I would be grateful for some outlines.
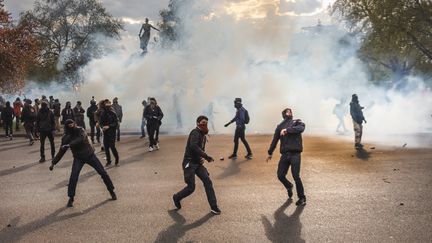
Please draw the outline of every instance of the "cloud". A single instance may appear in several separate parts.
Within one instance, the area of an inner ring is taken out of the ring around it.
[[[314,13],[323,9],[323,2],[319,0],[280,0],[279,5],[279,10],[281,14],[286,13],[291,13],[300,15],[301,14],[307,14]]]

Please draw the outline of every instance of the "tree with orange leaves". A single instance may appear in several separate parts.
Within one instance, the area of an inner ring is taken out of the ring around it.
[[[12,93],[17,91],[24,87],[25,82],[24,81],[29,68],[37,62],[37,57],[39,52],[39,48],[37,40],[32,33],[33,25],[30,21],[22,21],[18,24],[14,25],[9,13],[4,8],[4,0],[0,0],[0,93]]]

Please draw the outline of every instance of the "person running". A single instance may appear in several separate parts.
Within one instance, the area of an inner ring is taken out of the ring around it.
[[[286,175],[291,165],[291,172],[295,182],[297,192],[298,200],[296,203],[297,206],[302,206],[306,204],[306,199],[302,182],[300,176],[301,154],[303,150],[302,139],[302,134],[305,129],[305,124],[299,119],[293,119],[293,114],[291,108],[287,108],[282,111],[283,120],[276,128],[268,153],[267,163],[272,159],[272,155],[276,147],[279,140],[281,141],[280,148],[281,157],[278,165],[277,176],[286,189],[288,194],[288,198],[291,199],[293,195],[292,191],[293,185],[287,180]]]
[[[356,149],[360,149],[364,147],[361,143],[363,127],[362,123],[364,122],[367,123],[367,122],[364,117],[362,110],[365,108],[359,105],[358,95],[354,94],[353,93],[352,98],[350,105],[350,112],[353,122],[354,131],[355,135],[355,142],[354,146]]]
[[[36,116],[36,112],[33,106],[32,105],[32,101],[28,99],[25,100],[25,105],[22,111],[22,122],[24,123],[24,127],[26,131],[26,134],[29,140],[29,144],[32,145],[34,144],[35,137],[35,128]]]
[[[184,189],[173,195],[173,202],[177,209],[181,209],[181,200],[192,194],[195,190],[195,175],[203,182],[209,204],[211,209],[211,213],[218,215],[222,212],[218,207],[215,192],[213,188],[213,184],[210,178],[207,170],[204,166],[204,160],[210,162],[214,162],[214,159],[205,152],[206,136],[209,132],[208,127],[208,118],[205,116],[199,116],[196,121],[197,127],[190,132],[187,142],[182,165],[184,177],[184,180],[187,185]]]
[[[233,153],[227,158],[232,159],[237,159],[237,154],[239,143],[239,138],[242,141],[247,151],[247,155],[244,157],[247,159],[252,159],[253,157],[252,152],[248,143],[245,137],[245,132],[246,126],[249,122],[249,115],[247,110],[243,107],[241,98],[236,98],[234,101],[234,106],[237,110],[235,117],[229,122],[224,126],[227,127],[232,123],[236,122],[236,128],[234,138],[234,146]]]
[[[61,146],[59,151],[52,161],[52,165],[48,168],[52,171],[54,167],[62,158],[69,148],[71,149],[73,156],[73,164],[68,186],[68,193],[69,199],[66,207],[73,207],[76,188],[80,172],[85,163],[94,168],[101,177],[105,184],[111,196],[112,200],[117,200],[117,197],[114,191],[114,186],[108,174],[95,154],[94,148],[89,142],[86,132],[83,128],[77,127],[74,121],[70,119],[65,121],[65,133],[62,138]]]
[[[118,152],[115,145],[116,139],[116,132],[118,125],[118,119],[116,113],[113,111],[111,102],[107,98],[104,103],[104,108],[102,112],[100,117],[99,124],[102,128],[104,134],[103,139],[106,157],[107,162],[106,165],[107,166],[111,165],[111,161],[110,150],[111,150],[115,158],[115,165],[117,166],[119,163],[119,157]]]
[[[149,138],[150,143],[149,146],[149,151],[151,152],[160,148],[156,141],[155,136],[156,131],[160,125],[161,119],[162,121],[163,115],[162,111],[158,105],[157,104],[155,98],[150,98],[150,104],[145,108],[144,113],[144,117],[146,118],[147,122],[147,130]]]
[[[122,121],[123,116],[122,107],[118,102],[118,98],[116,96],[113,100],[113,102],[112,107],[118,118],[118,126],[116,131],[117,135],[117,141],[120,141],[120,124]]]
[[[44,102],[42,102],[41,107],[37,115],[36,122],[36,127],[37,129],[40,133],[40,160],[39,162],[41,163],[46,161],[45,156],[45,139],[48,138],[50,143],[51,153],[51,158],[53,159],[55,155],[54,133],[55,131],[55,120],[53,112],[49,109],[49,107],[48,103]]]
[[[1,119],[3,123],[3,128],[4,126],[6,138],[9,138],[11,141],[13,138],[13,120],[15,115],[14,114],[14,110],[11,106],[9,101],[7,101],[1,113]]]

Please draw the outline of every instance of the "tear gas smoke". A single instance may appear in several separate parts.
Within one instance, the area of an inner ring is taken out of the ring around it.
[[[281,16],[271,13],[266,18],[254,19],[239,19],[226,13],[220,1],[201,1],[183,9],[182,19],[185,31],[182,35],[182,48],[178,50],[163,50],[155,44],[144,58],[138,54],[139,43],[136,34],[125,33],[117,50],[99,59],[93,61],[82,70],[85,82],[77,93],[68,92],[54,86],[33,90],[29,96],[36,96],[53,94],[61,99],[63,105],[68,100],[81,100],[85,106],[94,95],[97,99],[118,97],[124,111],[123,127],[139,130],[142,113],[142,100],[150,96],[156,97],[165,114],[161,130],[173,133],[180,132],[184,133],[195,126],[195,118],[206,110],[210,103],[214,104],[214,115],[207,114],[214,120],[217,132],[229,133],[233,128],[223,128],[223,124],[234,116],[233,99],[242,96],[244,105],[252,117],[247,133],[270,133],[281,120],[280,111],[287,107],[292,107],[295,118],[301,118],[306,124],[306,134],[334,134],[338,119],[332,114],[333,106],[341,99],[345,99],[347,111],[345,122],[348,129],[353,130],[349,114],[349,102],[353,93],[357,93],[368,122],[365,126],[364,141],[372,136],[386,143],[388,135],[405,133],[412,134],[426,131],[431,121],[432,96],[420,78],[410,77],[408,88],[401,90],[381,88],[368,83],[368,75],[356,54],[358,47],[355,40],[349,38],[336,26],[323,26],[322,31],[300,30],[301,24],[293,17]],[[181,114],[184,128],[176,129],[176,112]],[[174,95],[177,101],[174,105]]]

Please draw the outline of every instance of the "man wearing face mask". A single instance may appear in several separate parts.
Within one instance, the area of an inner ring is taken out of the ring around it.
[[[364,147],[361,143],[363,126],[363,124],[362,126],[363,120],[366,124],[367,122],[365,119],[362,111],[364,108],[359,104],[359,100],[357,94],[352,94],[352,99],[350,105],[350,113],[353,121],[353,125],[355,134],[355,145],[354,145],[356,149],[360,149]]]
[[[75,107],[73,109],[74,121],[76,122],[77,126],[79,126],[85,129],[86,129],[84,118],[85,111],[82,107],[82,105],[81,101],[77,101],[77,103]]]
[[[195,174],[203,182],[209,204],[211,208],[211,213],[218,215],[222,212],[218,207],[216,197],[211,179],[207,170],[204,166],[204,160],[213,163],[214,159],[205,153],[206,136],[208,133],[208,118],[204,116],[199,116],[196,121],[197,127],[192,130],[187,141],[183,162],[182,164],[185,182],[187,185],[184,189],[173,195],[174,204],[177,209],[181,209],[181,200],[194,192],[195,188]]]
[[[163,115],[162,111],[159,106],[158,107],[155,98],[150,98],[150,104],[145,108],[144,113],[144,117],[146,118],[147,122],[147,130],[150,142],[149,147],[149,151],[151,152],[159,148],[157,144],[157,142],[155,136],[156,131],[160,125]]]
[[[36,125],[37,129],[40,133],[40,155],[41,159],[40,159],[39,163],[45,162],[45,139],[48,138],[50,143],[51,153],[51,158],[54,158],[55,154],[54,134],[55,128],[55,120],[53,112],[49,109],[48,105],[46,102],[42,102],[41,107],[37,115],[36,121]]]
[[[119,161],[119,156],[117,150],[115,146],[116,138],[116,133],[118,125],[118,119],[116,113],[113,111],[111,102],[107,98],[104,102],[104,107],[100,117],[99,124],[102,128],[104,136],[103,135],[103,140],[106,157],[107,161],[106,166],[111,165],[111,161],[110,150],[111,150],[115,158],[115,165],[118,165]]]
[[[245,132],[246,126],[249,122],[249,115],[247,110],[243,107],[241,98],[236,98],[234,101],[234,106],[237,110],[235,117],[228,123],[224,125],[227,127],[232,123],[236,122],[236,128],[234,138],[234,149],[232,155],[229,156],[229,159],[235,159],[237,158],[237,154],[239,143],[239,138],[242,141],[247,151],[247,155],[244,157],[247,159],[251,159],[253,158],[251,149],[245,137]]]
[[[65,124],[65,121],[70,119],[73,120],[74,120],[74,116],[73,111],[71,107],[71,102],[69,101],[67,101],[64,109],[63,109],[61,113],[62,119],[61,123],[64,124]]]
[[[77,127],[74,121],[70,119],[65,121],[65,133],[62,138],[61,147],[57,155],[55,156],[49,169],[52,171],[54,167],[62,158],[69,148],[71,149],[74,158],[72,166],[72,170],[68,186],[68,192],[69,200],[66,207],[73,207],[74,198],[78,179],[81,170],[85,163],[93,167],[103,180],[113,200],[117,200],[117,197],[115,193],[113,184],[109,176],[96,156],[93,147],[90,143],[85,130],[81,127]]]
[[[87,113],[86,113],[89,120],[90,130],[91,128],[90,136],[91,134],[91,140],[94,145],[95,141],[94,139],[95,137],[95,131],[96,133],[96,138],[98,143],[100,143],[100,128],[98,127],[96,127],[95,114],[95,113],[98,109],[97,105],[96,104],[96,100],[94,100],[94,96],[93,98],[90,102],[90,107],[87,108]]]
[[[277,174],[278,178],[285,187],[287,191],[290,201],[293,195],[292,189],[293,185],[287,180],[286,175],[291,165],[291,172],[296,185],[297,195],[299,199],[296,203],[297,206],[302,206],[306,204],[306,197],[304,194],[304,190],[300,175],[301,153],[303,150],[301,133],[305,130],[305,124],[299,119],[293,119],[292,111],[289,107],[282,111],[283,120],[277,127],[274,134],[272,142],[268,151],[268,155],[267,162],[272,159],[272,155],[276,147],[279,140],[281,141],[280,148],[281,157],[278,166]]]

